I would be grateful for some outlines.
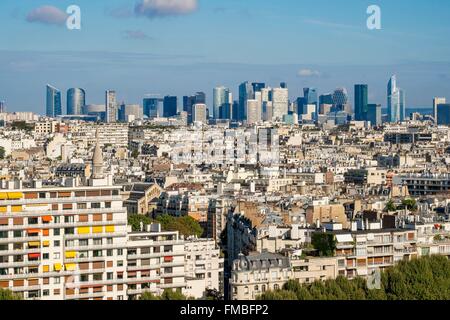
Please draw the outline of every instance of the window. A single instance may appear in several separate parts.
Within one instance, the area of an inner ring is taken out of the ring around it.
[[[88,246],[89,244],[89,240],[87,239],[82,239],[84,240],[79,240],[79,246]]]
[[[86,209],[87,209],[87,204],[85,203],[78,203],[77,206],[78,209],[83,209],[81,210]]]
[[[94,244],[95,246],[99,246],[102,245],[102,239],[94,239]]]
[[[107,243],[108,245],[112,245],[113,243],[113,238],[107,238]]]
[[[111,202],[105,202],[105,208],[111,208]]]
[[[49,296],[49,290],[47,289],[48,290],[43,290],[43,296]]]
[[[54,259],[60,259],[60,253],[58,252],[56,253],[54,253]]]
[[[101,208],[101,204],[99,203],[91,203],[91,209],[100,209]]]
[[[71,223],[75,222],[75,220],[74,216],[65,216],[64,218],[64,222],[67,223]]]
[[[74,235],[75,233],[75,228],[65,228],[64,230],[64,234],[67,235]]]
[[[123,267],[123,261],[117,261],[117,266],[119,267]]]
[[[59,216],[54,216],[54,223],[57,224],[61,222],[61,217]]]
[[[113,280],[113,273],[111,272],[109,273],[107,273],[107,280]]]
[[[49,258],[49,253],[44,253],[43,256],[43,260],[48,260]]]
[[[60,277],[54,277],[53,279],[53,283],[56,284],[60,284],[60,280],[61,282]]]
[[[101,273],[96,273],[98,274],[94,274],[93,277],[94,281],[102,281],[103,279],[103,274]]]
[[[59,230],[61,229],[53,229],[53,235],[55,236],[59,236],[61,231]]]
[[[58,240],[56,241],[54,241],[54,247],[60,247],[60,241]]]
[[[93,257],[102,257],[102,250],[94,250],[93,253]]]
[[[21,238],[23,234],[22,231],[17,230],[15,231],[14,232],[14,237],[17,238]]]
[[[123,249],[117,249],[117,254],[118,256],[122,256],[123,254]]]
[[[75,244],[74,240],[66,240],[65,242],[65,246],[68,247],[74,247]]]
[[[40,192],[39,195],[40,200],[41,199],[45,199],[46,197],[46,193],[44,192]]]
[[[38,218],[28,218],[28,224],[31,225],[38,224]]]
[[[110,249],[108,250],[107,251],[107,256],[109,257],[113,256],[113,251],[114,250]]]

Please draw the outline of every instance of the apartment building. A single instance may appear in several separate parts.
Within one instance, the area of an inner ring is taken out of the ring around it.
[[[126,297],[125,285],[126,257],[125,255],[127,219],[126,212],[122,205],[122,200],[119,194],[120,187],[105,185],[98,186],[44,187],[38,184],[28,188],[18,186],[0,190],[0,286],[21,294],[27,299],[36,298],[54,300],[81,299],[118,299]]]
[[[206,289],[217,290],[223,293],[224,280],[223,276],[224,266],[224,259],[221,257],[220,250],[213,239],[201,239],[191,238],[186,241],[184,246],[185,252],[185,273],[187,286],[184,291],[187,296],[199,299],[203,297]]]
[[[359,276],[365,277],[376,270],[382,270],[392,266],[402,260],[409,260],[417,257],[417,234],[414,230],[400,229],[382,229],[381,223],[377,222],[359,221],[361,222],[352,222],[352,230],[344,230],[339,224],[335,224],[326,226],[325,234],[330,234],[334,235],[336,242],[336,251],[335,255],[338,259],[338,275],[345,276],[350,279]]]
[[[147,227],[149,228],[144,232],[129,232],[126,246],[127,252],[127,295],[129,299],[135,299],[145,292],[150,292],[159,295],[166,289],[182,290],[186,287],[185,274],[185,259],[184,240],[180,239],[178,232],[162,232],[160,224],[155,224]]]
[[[276,290],[281,289],[286,282],[292,278],[292,270],[290,264],[289,258],[279,254],[265,252],[252,254],[245,256],[241,254],[238,259],[233,261],[230,282],[230,296],[231,300],[255,300],[260,295],[269,290]]]

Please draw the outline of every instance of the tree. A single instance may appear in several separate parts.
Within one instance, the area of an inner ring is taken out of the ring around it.
[[[405,199],[402,201],[402,205],[408,209],[408,210],[413,211],[417,211],[418,207],[417,208],[417,203],[415,199]]]
[[[141,222],[142,222],[144,227],[152,223],[152,221],[148,216],[137,214],[133,214],[128,217],[128,224],[132,226],[132,231],[136,232],[141,231]]]
[[[397,209],[393,201],[394,200],[389,200],[386,205],[386,209],[385,210],[389,212],[392,212],[397,210]]]
[[[350,280],[342,276],[337,277],[335,280],[317,281],[311,284],[300,284],[293,281],[287,282],[283,287],[283,291],[270,291],[265,293],[257,299],[266,300],[275,300],[283,298],[289,299],[294,293],[297,297],[297,300],[450,300],[450,260],[444,256],[433,256],[407,261],[401,261],[397,265],[382,272],[381,277],[381,288],[372,290],[368,288],[366,279],[360,277]]]
[[[337,243],[334,235],[333,234],[321,233],[314,233],[312,237],[312,241],[311,242],[314,248],[319,252],[320,256],[324,256],[329,257],[334,256],[334,255],[336,248],[336,243]]]
[[[203,229],[200,225],[196,220],[189,216],[178,217],[174,217],[166,214],[167,215],[160,215],[155,220],[161,224],[163,230],[172,231],[179,231],[180,234],[186,236],[195,236],[200,237],[203,233]]]
[[[22,300],[22,298],[19,294],[15,293],[10,290],[6,289],[1,289],[0,287],[0,301],[3,300]]]
[[[137,159],[139,155],[140,154],[138,150],[134,150],[131,155],[133,157],[131,158]]]
[[[4,147],[0,146],[0,159],[4,159],[5,157],[5,151]]]
[[[171,301],[180,300],[191,300],[189,299],[185,295],[184,296],[180,290],[178,290],[174,291],[170,289],[165,289],[163,293],[159,296],[156,295],[150,292],[145,292],[141,295],[140,300],[173,300]]]

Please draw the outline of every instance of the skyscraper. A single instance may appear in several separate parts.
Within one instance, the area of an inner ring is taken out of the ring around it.
[[[319,110],[318,96],[317,89],[315,88],[305,88],[303,89],[304,93],[304,105],[315,105],[315,116],[317,117]]]
[[[334,102],[333,101],[333,94],[331,93],[323,95],[321,95],[319,97],[319,105],[326,104],[330,104],[331,106]]]
[[[213,89],[213,117],[216,119],[224,119],[223,114],[221,114],[221,110],[222,110],[227,107],[225,106],[231,104],[231,101],[229,100],[230,96],[230,90],[224,86],[220,86]]]
[[[404,121],[406,118],[406,95],[404,90],[399,88],[400,98],[400,121]]]
[[[336,111],[345,111],[348,105],[348,96],[347,89],[345,88],[337,88],[333,93],[332,97],[335,110]]]
[[[6,111],[6,105],[4,101],[0,101],[0,113],[5,113]]]
[[[194,95],[190,96],[184,96],[183,99],[183,111],[187,113],[187,119],[189,125],[193,122],[193,106],[196,104],[205,104],[206,102],[206,94],[202,92],[198,92]]]
[[[240,121],[243,121],[247,119],[246,109],[247,101],[247,100],[255,98],[254,97],[253,88],[248,81],[246,81],[239,86],[239,106],[238,115],[237,119]]]
[[[166,96],[164,97],[163,106],[163,117],[172,117],[176,115],[178,111],[177,110],[177,97],[175,96]]]
[[[67,114],[70,115],[78,115],[82,114],[82,110],[85,105],[85,92],[83,89],[79,88],[72,88],[67,91]]]
[[[438,125],[450,125],[450,104],[438,104],[437,107],[437,111]]]
[[[61,94],[60,90],[50,85],[47,85],[46,88],[47,93],[46,96],[46,115],[49,117],[56,117],[62,115]]]
[[[394,74],[390,79],[388,83],[387,94],[388,113],[388,117],[390,122],[398,122],[402,120],[402,115],[404,120],[405,112],[405,96],[397,86],[396,76]]]
[[[247,123],[251,125],[256,123],[260,121],[261,119],[261,114],[259,110],[260,108],[260,104],[258,100],[254,99],[250,99],[248,100],[247,101]]]
[[[122,103],[119,109],[118,110],[118,120],[121,122],[127,122],[143,118],[143,109],[139,104],[127,105],[123,103]]]
[[[163,108],[161,106],[163,102],[163,99],[159,98],[144,98],[143,101],[143,109],[144,115],[151,119],[151,120],[156,118],[159,117],[159,110]]]
[[[254,82],[256,83],[252,83],[253,92],[261,92],[261,90],[265,88],[265,83],[258,83]]]
[[[368,85],[364,84],[358,84],[356,85],[355,86],[355,120],[359,121],[363,121],[367,120],[368,104]]]
[[[380,126],[382,123],[382,114],[381,105],[379,104],[368,104],[367,107],[367,111],[365,120],[370,121],[372,126]]]
[[[112,90],[107,90],[105,94],[106,117],[106,122],[109,123],[114,123],[117,121],[118,117],[118,106],[117,101],[116,92]]]
[[[194,104],[193,109],[193,122],[197,122],[205,124],[207,124],[207,118],[208,120],[207,112],[207,108],[206,104]]]
[[[288,114],[289,102],[288,88],[274,88],[272,91],[272,97],[273,119],[277,119],[282,120],[284,115]]]
[[[437,125],[438,121],[438,112],[437,108],[439,104],[445,104],[446,102],[446,98],[435,97],[433,100],[433,114],[434,120]]]

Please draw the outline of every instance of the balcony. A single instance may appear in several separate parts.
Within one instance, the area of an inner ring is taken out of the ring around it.
[[[27,224],[15,226],[1,226],[0,231],[9,231],[24,230],[29,228],[38,229],[46,229],[65,228],[89,226],[103,226],[118,225],[116,226],[123,225],[127,225],[127,220],[117,220],[115,221],[111,221],[89,222],[71,222],[54,224],[48,223],[50,224],[37,224],[31,225]]]

